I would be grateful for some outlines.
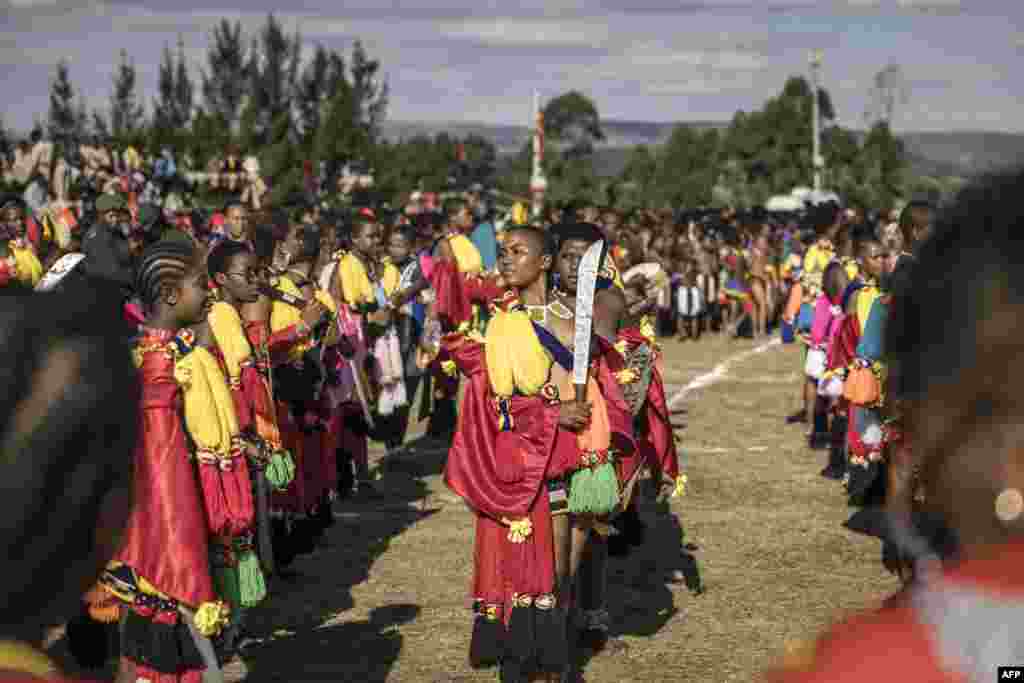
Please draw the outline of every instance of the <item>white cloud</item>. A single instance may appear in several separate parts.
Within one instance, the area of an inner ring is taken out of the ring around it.
[[[485,44],[506,45],[525,45],[599,46],[609,39],[611,31],[607,20],[557,20],[506,18],[496,18],[486,20],[472,19],[461,22],[444,23],[439,27],[442,34],[453,39],[478,41]]]

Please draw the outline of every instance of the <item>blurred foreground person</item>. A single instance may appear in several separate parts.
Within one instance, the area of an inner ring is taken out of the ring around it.
[[[1015,330],[1024,313],[1024,288],[1019,280],[1024,269],[1024,215],[1018,198],[1024,186],[1024,172],[994,178],[964,191],[919,250],[904,289],[897,295],[886,339],[894,398],[902,403],[909,466],[899,468],[905,479],[887,493],[888,525],[916,566],[915,583],[884,609],[844,621],[773,679],[788,682],[890,680],[936,682],[996,680],[998,667],[1024,663],[1024,631],[1014,625],[1024,621],[1024,579],[1019,569],[1024,559],[1024,453],[1021,447],[1023,409],[1018,393],[1024,374],[1024,342]],[[939,518],[955,540],[955,556],[935,542],[935,534],[922,521]],[[944,567],[938,563],[935,551],[947,556]]]
[[[0,681],[60,680],[59,671],[38,648],[46,628],[75,616],[81,609],[81,599],[118,549],[131,507],[132,453],[136,438],[139,390],[127,340],[119,332],[117,312],[101,303],[105,295],[101,286],[58,294],[0,294],[0,350],[5,361],[0,378],[0,434],[0,482],[3,504],[0,538],[6,559],[0,599]]]

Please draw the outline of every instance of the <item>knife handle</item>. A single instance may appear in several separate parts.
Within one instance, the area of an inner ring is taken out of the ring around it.
[[[585,403],[586,401],[587,385],[583,384],[574,384],[574,399],[576,403]]]

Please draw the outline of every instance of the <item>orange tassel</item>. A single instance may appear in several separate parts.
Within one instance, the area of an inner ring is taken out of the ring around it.
[[[90,605],[88,611],[91,618],[95,621],[107,624],[115,623],[119,621],[121,614],[121,610],[120,605],[116,602],[112,601],[107,604],[99,605]]]

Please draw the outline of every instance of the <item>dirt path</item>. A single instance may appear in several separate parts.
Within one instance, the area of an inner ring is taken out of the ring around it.
[[[806,450],[799,426],[785,426],[782,418],[794,409],[800,381],[796,348],[775,346],[732,363],[714,383],[690,390],[674,407],[685,409],[682,450],[690,491],[670,506],[675,516],[660,515],[650,506],[642,512],[649,525],[647,544],[625,560],[612,560],[609,604],[615,630],[627,647],[594,657],[585,671],[591,683],[670,681],[749,681],[797,641],[813,636],[829,621],[847,611],[875,604],[897,585],[880,567],[878,543],[848,533],[840,526],[849,513],[840,485],[818,476],[826,455]],[[498,680],[495,671],[473,672],[465,662],[471,624],[466,595],[471,573],[472,518],[440,482],[441,453],[425,454],[403,471],[387,471],[380,483],[384,499],[371,503],[340,502],[328,546],[297,562],[298,580],[273,585],[271,598],[250,616],[252,630],[268,639],[229,667],[232,682],[461,682]],[[729,358],[755,348],[755,343],[706,338],[697,343],[666,342],[666,381],[670,398],[686,385]],[[698,597],[667,577],[682,567],[681,544],[693,544],[706,592]]]

